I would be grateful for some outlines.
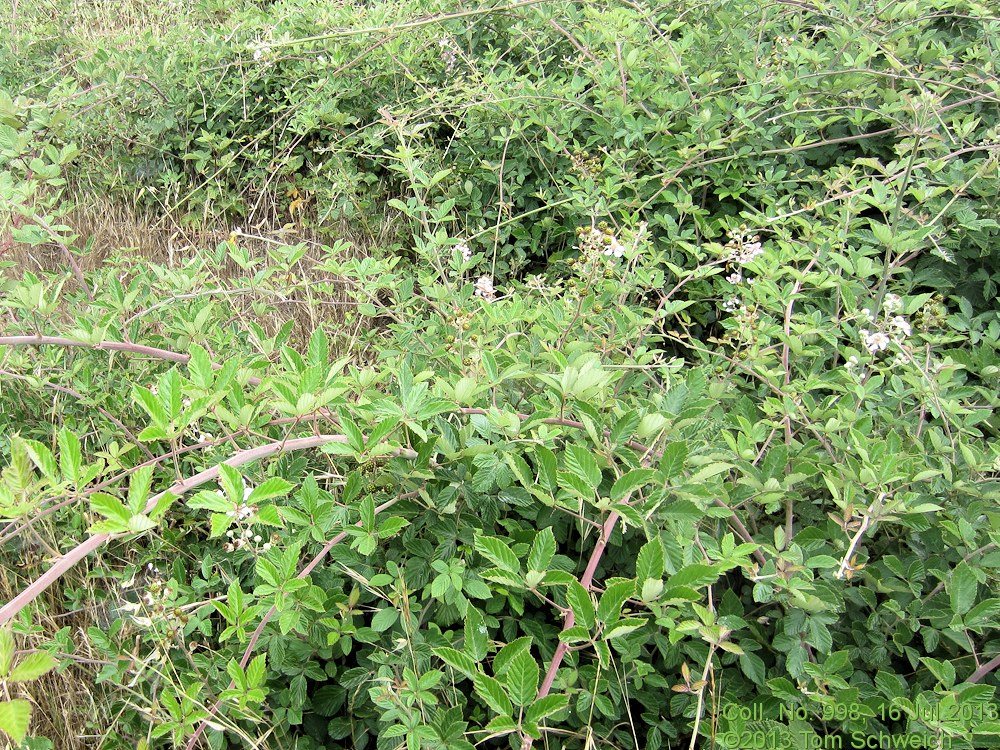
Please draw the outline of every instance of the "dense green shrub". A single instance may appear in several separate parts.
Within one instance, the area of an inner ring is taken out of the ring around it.
[[[52,567],[20,574],[27,594],[51,584],[69,607],[99,605],[107,625],[55,632],[49,649],[65,662],[97,654],[100,682],[121,691],[104,747],[469,747],[479,743],[528,747],[534,740],[570,747],[817,747],[887,734],[918,746],[985,747],[995,742],[999,551],[997,405],[995,54],[986,36],[998,23],[973,4],[841,4],[824,7],[709,5],[654,10],[637,4],[541,4],[411,21],[427,4],[330,8],[291,3],[239,9],[196,37],[188,27],[74,61],[74,77],[42,102],[0,98],[0,185],[12,241],[78,253],[72,229],[60,225],[63,179],[149,195],[198,219],[345,220],[376,249],[280,244],[255,258],[242,233],[172,268],[117,256],[84,277],[21,273],[2,276],[4,327],[0,341],[0,510],[11,555],[36,538],[52,547]],[[69,566],[98,548],[87,589],[57,588]],[[0,610],[0,620],[30,635],[26,594]],[[99,82],[116,95],[100,107],[76,86]],[[98,154],[117,170],[100,176]]]

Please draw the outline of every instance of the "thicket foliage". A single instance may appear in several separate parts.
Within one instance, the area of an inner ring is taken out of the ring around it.
[[[102,663],[94,677],[119,702],[109,706],[102,747],[449,748],[557,743],[566,747],[821,747],[827,739],[911,734],[927,746],[986,747],[1000,732],[995,696],[1000,600],[997,427],[997,53],[989,41],[1000,23],[976,3],[837,3],[821,7],[743,4],[540,3],[458,12],[423,2],[359,7],[289,3],[234,9],[197,36],[190,22],[110,51],[67,36],[66,78],[39,80],[13,56],[0,63],[34,98],[0,94],[0,191],[7,209],[3,249],[54,247],[73,272],[6,273],[0,280],[5,316],[0,348],[1,535],[8,556],[45,544],[49,565],[26,565],[0,618],[37,640],[31,617],[84,604],[104,612],[84,633],[63,627],[39,647],[67,665],[84,652]],[[177,212],[187,221],[243,223],[220,245],[168,266],[117,255],[85,273],[79,238],[60,218],[91,189]],[[257,221],[319,226],[330,244],[273,242],[260,257],[247,250]],[[19,741],[28,730],[21,697],[0,727]],[[73,564],[88,559],[88,586],[64,584]],[[760,706],[749,719],[728,707]]]

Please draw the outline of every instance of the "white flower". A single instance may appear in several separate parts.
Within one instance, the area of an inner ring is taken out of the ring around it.
[[[743,280],[743,276],[741,271],[737,271],[725,277],[726,281],[735,285],[740,284]]]
[[[888,313],[894,312],[902,308],[902,300],[900,296],[892,293],[887,293],[883,300],[883,308]]]
[[[610,242],[607,246],[604,251],[605,256],[620,258],[624,256],[625,248],[615,237],[610,237]]]
[[[912,332],[910,324],[901,316],[896,316],[890,320],[890,324],[896,331],[906,336],[910,336]]]
[[[149,390],[153,396],[159,395],[158,394],[158,388],[156,384],[153,384],[149,386]]]
[[[888,346],[891,340],[888,335],[879,331],[864,336],[864,343],[869,352],[873,354],[885,350]]]
[[[192,403],[190,398],[186,397],[182,399],[182,406],[186,409],[191,407],[191,403]]]
[[[462,242],[457,244],[454,249],[459,251],[463,259],[463,261],[467,262],[471,260],[473,254],[471,249],[466,242]]]
[[[263,49],[259,48],[255,50],[253,54],[253,58],[255,61],[259,61],[263,56]]]
[[[202,443],[214,441],[215,437],[211,434],[203,432],[199,432],[197,439],[199,443]]]
[[[849,370],[853,369],[859,365],[859,361],[857,357],[852,355],[850,356],[844,366]]]
[[[737,296],[733,296],[725,301],[722,306],[724,311],[728,312],[732,312],[738,309],[742,304],[742,300]]]
[[[480,297],[489,302],[495,301],[495,290],[493,284],[492,276],[484,275],[477,280],[475,287],[475,294]]]

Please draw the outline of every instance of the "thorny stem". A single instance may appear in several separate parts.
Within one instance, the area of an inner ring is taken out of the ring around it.
[[[92,343],[60,337],[46,336],[12,336],[0,337],[0,346],[54,346],[87,348],[106,351],[121,351],[129,353],[138,354],[183,364],[189,361],[190,355],[153,347],[123,342],[104,342]],[[262,382],[260,378],[252,377],[248,379],[248,384],[255,386]],[[212,363],[213,369],[221,369],[221,365]]]
[[[0,626],[6,623],[83,558],[112,539],[124,535],[120,534],[101,533],[90,537],[65,554],[18,595],[0,609]],[[238,452],[222,463],[236,467],[285,451],[303,450],[335,442],[347,443],[345,435],[322,435],[320,436],[281,441]],[[152,496],[147,502],[144,512],[149,513],[166,494],[178,496],[219,477],[221,463],[212,467],[181,481],[175,483],[165,491]]]

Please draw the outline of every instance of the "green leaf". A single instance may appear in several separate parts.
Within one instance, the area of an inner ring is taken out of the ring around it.
[[[486,658],[489,639],[484,617],[478,609],[470,606],[467,612],[464,629],[464,645],[465,651],[476,663]]]
[[[237,469],[224,463],[219,466],[219,482],[228,498],[236,505],[241,504],[244,499],[244,484],[243,477]]]
[[[686,441],[680,441],[668,444],[664,449],[659,465],[659,469],[662,473],[664,478],[668,480],[673,478],[679,476],[682,471],[688,455],[688,446]]]
[[[948,588],[950,596],[952,609],[955,614],[961,615],[969,611],[973,604],[977,594],[978,582],[974,573],[967,563],[961,562],[954,569],[948,583]]]
[[[272,498],[285,496],[295,486],[281,477],[271,477],[253,489],[251,493],[245,502],[251,506]]]
[[[666,585],[668,589],[675,587],[696,587],[713,583],[719,578],[719,572],[714,568],[706,565],[698,564],[694,564],[685,567],[669,578]]]
[[[602,473],[591,452],[578,445],[572,445],[567,447],[565,454],[566,466],[572,473],[588,484],[591,488],[596,490],[601,483]]]
[[[0,727],[15,743],[20,744],[24,739],[27,733],[31,716],[31,704],[26,700],[17,699],[0,702]]]
[[[510,717],[513,712],[513,706],[500,682],[489,676],[479,673],[474,677],[474,688],[476,693],[494,712],[504,717]]]
[[[540,674],[540,668],[527,649],[517,654],[511,661],[504,675],[504,680],[508,688],[511,700],[517,705],[523,707],[531,704],[536,697]]]
[[[9,682],[26,682],[34,680],[55,668],[59,663],[48,652],[35,652],[26,656],[16,665],[7,678]]]
[[[529,650],[533,641],[532,636],[523,636],[512,641],[504,646],[494,657],[492,663],[493,674],[500,678],[516,656],[521,653]]]
[[[398,533],[404,528],[409,525],[409,521],[397,516],[392,516],[379,523],[378,530],[379,537],[384,539],[392,536]]]
[[[323,328],[320,326],[315,329],[311,335],[308,343],[307,358],[309,366],[318,367],[329,365],[329,346],[327,336]]]
[[[144,514],[136,514],[130,518],[127,524],[127,530],[132,533],[143,533],[156,527],[157,523]]]
[[[50,449],[46,446],[38,441],[27,439],[22,439],[23,444],[31,460],[48,480],[54,483],[59,481],[59,471],[57,463]]]
[[[520,561],[507,544],[498,538],[477,535],[475,539],[475,547],[477,551],[497,566],[510,572],[517,574],[520,570]]]
[[[554,453],[549,449],[544,446],[539,445],[534,448],[536,463],[538,467],[539,481],[546,490],[553,494],[558,489],[557,472],[557,460]]]
[[[588,630],[594,627],[596,620],[596,609],[590,593],[577,581],[574,581],[567,586],[567,600],[574,614],[577,623],[587,628]]]
[[[636,579],[640,586],[648,579],[659,579],[663,578],[665,561],[663,546],[658,536],[641,547],[636,564]]]
[[[0,678],[4,678],[8,673],[12,662],[14,651],[14,642],[11,630],[9,626],[0,628]]]
[[[129,509],[133,515],[142,513],[144,511],[146,502],[150,492],[153,468],[151,465],[139,468],[131,477],[129,482],[128,499],[128,505]]]
[[[476,664],[470,656],[465,653],[449,647],[440,647],[434,649],[434,653],[440,658],[449,666],[458,671],[464,674],[471,679],[474,679],[477,673]]]
[[[600,598],[596,613],[599,621],[603,623],[609,623],[619,618],[625,601],[635,593],[635,583],[631,580],[625,580],[608,585]]]
[[[537,722],[562,710],[568,706],[569,698],[566,694],[558,694],[556,695],[548,695],[534,702],[528,710],[525,719],[528,722]]]
[[[399,613],[394,607],[387,607],[380,610],[372,617],[371,628],[377,632],[384,632],[393,626],[399,618]]]
[[[556,541],[551,527],[546,527],[537,533],[528,556],[527,566],[529,571],[537,571],[542,572],[546,571],[554,556],[556,551]]]
[[[234,510],[234,504],[228,499],[223,497],[217,492],[213,491],[203,490],[191,498],[186,502],[187,506],[193,509],[205,509],[220,513],[226,513]]]
[[[965,627],[974,627],[991,626],[996,624],[995,618],[1000,612],[1000,599],[992,598],[979,603],[969,611],[964,618]]]
[[[150,417],[155,425],[161,427],[165,426],[169,420],[165,410],[159,400],[148,388],[137,386],[133,390],[133,400],[138,402]]]
[[[127,527],[131,514],[118,498],[105,493],[98,492],[91,495],[90,506],[91,511],[99,514],[110,520]]]
[[[263,653],[253,658],[247,667],[246,672],[247,684],[252,688],[260,686],[263,682],[266,675],[266,653]]]
[[[740,667],[744,674],[756,685],[763,687],[766,677],[766,668],[762,659],[754,653],[745,651],[739,658]]]
[[[615,502],[621,501],[629,496],[655,476],[657,472],[652,469],[634,469],[621,476],[614,484],[611,490],[611,499]]]
[[[82,462],[81,444],[78,436],[65,426],[58,432],[59,456],[60,468],[63,478],[75,485],[79,481]]]
[[[187,366],[191,381],[198,387],[206,390],[212,387],[214,380],[214,374],[210,358],[206,350],[198,344],[192,344],[189,350],[190,357]]]

